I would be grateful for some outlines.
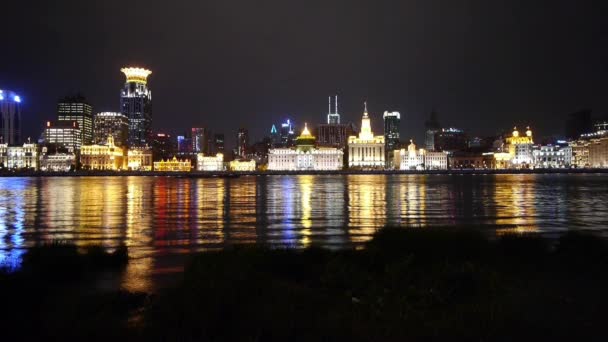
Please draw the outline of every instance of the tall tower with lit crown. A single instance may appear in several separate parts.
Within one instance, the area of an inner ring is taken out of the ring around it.
[[[152,139],[152,105],[151,92],[147,85],[147,78],[152,72],[148,69],[127,67],[120,70],[126,75],[126,82],[121,92],[121,112],[129,118],[129,136],[128,141],[129,145],[133,147],[151,145]]]
[[[0,144],[16,145],[21,143],[21,97],[12,91],[4,90],[0,90]]]

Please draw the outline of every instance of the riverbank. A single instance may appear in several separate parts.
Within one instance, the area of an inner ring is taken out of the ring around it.
[[[261,171],[243,172],[221,171],[220,172],[210,171],[172,172],[144,171],[84,171],[62,172],[24,171],[6,171],[0,172],[0,177],[78,177],[123,176],[168,177],[195,178],[236,178],[242,176],[299,175],[410,175],[490,175],[513,174],[608,174],[608,168],[585,168],[583,169],[508,169],[504,170],[484,169],[463,169],[441,170],[349,170],[323,171]]]
[[[75,285],[69,271],[73,264],[92,266],[88,262],[64,263],[69,258],[80,258],[67,252],[67,259],[40,253],[38,258],[24,260],[26,274],[3,274],[0,283],[0,299],[3,303],[3,336],[21,339],[104,340],[147,340],[277,341],[344,340],[357,341],[446,340],[595,340],[604,335],[605,308],[608,303],[607,284],[608,248],[605,241],[591,236],[571,233],[550,241],[535,235],[506,235],[490,241],[480,233],[460,229],[450,230],[385,229],[379,232],[363,249],[335,251],[319,249],[290,250],[248,246],[195,255],[174,287],[152,294],[127,293],[123,291],[107,293],[91,293]],[[100,262],[108,268],[121,269],[120,257],[115,256],[112,262]],[[43,262],[43,267],[26,266]]]

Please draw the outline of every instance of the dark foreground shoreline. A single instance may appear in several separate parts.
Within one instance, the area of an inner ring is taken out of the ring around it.
[[[26,254],[22,269],[14,273],[0,272],[0,301],[4,304],[0,320],[5,340],[31,340],[232,341],[327,341],[482,340],[499,341],[528,340],[601,340],[605,338],[605,319],[608,306],[608,273],[608,247],[605,240],[581,233],[567,233],[557,240],[549,240],[536,235],[506,235],[491,241],[478,232],[465,230],[383,229],[362,249],[334,251],[319,249],[272,249],[261,246],[238,246],[221,251],[193,255],[176,285],[153,294],[118,291],[98,293],[91,290],[91,278],[102,272],[121,272],[128,261],[128,253],[125,247],[109,254],[101,248],[82,250],[59,244],[33,248]]]
[[[63,172],[26,171],[10,172],[4,171],[0,173],[0,177],[78,177],[123,176],[164,177],[189,178],[234,178],[242,176],[298,175],[492,175],[515,174],[608,174],[608,168],[584,168],[582,169],[510,169],[504,170],[480,169],[425,170],[423,171],[409,170],[350,170],[328,171],[264,171],[242,172],[222,171],[224,172],[206,172],[202,171],[180,172],[136,171],[85,171]]]

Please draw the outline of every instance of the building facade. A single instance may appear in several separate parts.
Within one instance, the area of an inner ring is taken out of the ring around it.
[[[385,165],[385,145],[384,136],[374,136],[373,131],[372,133],[370,118],[367,111],[367,106],[366,103],[362,119],[361,130],[358,136],[350,136],[348,139],[348,165],[352,168],[383,168]]]
[[[77,165],[77,157],[73,147],[63,148],[57,148],[45,146],[41,149],[39,166],[41,171],[56,172],[65,172],[75,170]]]
[[[240,128],[237,133],[237,138],[236,157],[242,159],[246,159],[249,147],[249,137],[248,130],[244,128]]]
[[[20,146],[11,146],[5,143],[0,144],[0,169],[12,169],[17,170],[24,169],[39,170],[39,149],[37,144],[28,142]]]
[[[147,145],[151,145],[152,135],[152,101],[151,92],[147,85],[147,78],[152,72],[149,70],[141,68],[132,68],[128,67],[120,70],[126,75],[126,82],[121,92],[121,112],[129,119],[129,134],[128,143],[130,147],[143,147]]]
[[[124,170],[127,168],[127,162],[126,151],[122,148],[114,145],[113,137],[111,135],[108,139],[108,143],[104,145],[82,145],[80,152],[80,159],[81,167],[86,170],[113,170],[111,171]]]
[[[58,147],[71,148],[75,150],[80,150],[82,143],[81,138],[82,136],[81,131],[76,121],[72,122],[53,123],[48,120],[43,135],[45,145],[53,145]]]
[[[107,144],[109,135],[113,137],[115,145],[121,147],[128,147],[129,127],[129,120],[126,114],[114,112],[102,112],[96,114],[94,118],[94,144],[102,145]]]
[[[190,172],[192,167],[191,160],[188,159],[184,160],[178,160],[175,156],[169,160],[163,160],[154,162],[154,171],[165,172]]]
[[[137,171],[152,171],[153,163],[153,152],[151,148],[143,147],[133,147],[128,150],[127,155],[127,166],[128,170]]]
[[[595,139],[590,142],[588,147],[589,151],[589,166],[593,168],[608,168],[608,138],[601,138],[599,139]]]
[[[83,145],[89,145],[94,143],[93,138],[94,127],[93,126],[93,108],[82,95],[77,95],[75,96],[69,96],[60,100],[57,105],[57,123],[68,125],[73,122],[77,122],[80,129],[81,136],[80,139]]]
[[[533,149],[533,164],[535,168],[567,168],[571,167],[572,163],[572,146],[548,145],[544,145]]]
[[[268,170],[273,171],[293,171],[316,170],[340,170],[343,166],[343,151],[337,148],[325,147],[315,148],[315,137],[311,135],[306,124],[303,132],[296,140],[296,148],[273,148],[269,150],[268,157]]]
[[[385,111],[383,115],[384,125],[385,152],[386,154],[385,158],[386,160],[386,167],[390,167],[394,153],[390,152],[400,149],[400,135],[399,131],[400,119],[400,112],[391,112]]]
[[[229,165],[230,171],[241,172],[251,172],[256,170],[256,164],[255,160],[244,161],[240,160],[234,160],[229,163]]]
[[[202,153],[197,155],[197,171],[224,171],[224,158],[223,154],[219,154],[219,153],[214,156],[206,156]]]
[[[153,161],[168,160],[173,157],[176,153],[176,149],[177,141],[174,140],[170,134],[164,133],[155,133],[152,144],[153,156]]]
[[[22,100],[20,96],[11,91],[0,89],[0,144],[16,145],[21,143],[22,139],[21,135],[22,133],[22,120],[21,116],[22,112]]]
[[[427,151],[435,151],[435,136],[441,127],[438,121],[436,112],[432,111],[429,119],[425,123],[425,147]]]

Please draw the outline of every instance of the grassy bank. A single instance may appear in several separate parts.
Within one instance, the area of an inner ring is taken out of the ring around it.
[[[597,339],[603,337],[605,311],[608,303],[606,267],[608,263],[608,248],[604,240],[580,234],[567,234],[557,241],[550,241],[534,236],[507,236],[491,242],[478,233],[462,231],[384,229],[362,250],[330,251],[317,249],[295,250],[275,250],[258,247],[241,247],[193,256],[179,285],[153,296],[122,293],[81,295],[52,290],[40,296],[56,311],[31,312],[32,316],[38,315],[39,330],[21,332],[41,337],[104,339],[213,341],[336,340],[368,341],[417,340],[496,340],[533,339],[548,340]],[[28,289],[13,288],[15,306],[31,294]],[[13,280],[2,279],[4,287]]]

